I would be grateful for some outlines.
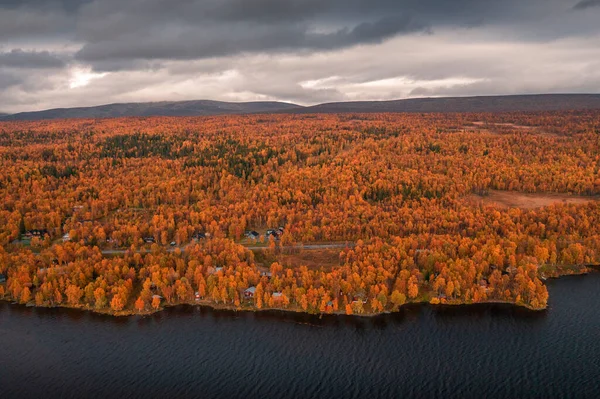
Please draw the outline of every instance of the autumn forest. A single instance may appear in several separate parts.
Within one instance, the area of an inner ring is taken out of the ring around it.
[[[405,303],[462,304],[499,301],[513,303],[533,309],[545,309],[549,299],[544,279],[587,271],[600,263],[600,111],[478,114],[378,114],[266,115],[61,120],[32,122],[0,122],[0,298],[33,306],[64,306],[120,315],[151,312],[176,304],[195,304],[234,309],[283,309],[313,313],[374,314],[396,310]],[[516,198],[526,198],[530,203],[521,205]]]

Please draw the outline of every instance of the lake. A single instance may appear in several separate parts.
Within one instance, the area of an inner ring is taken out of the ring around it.
[[[410,397],[421,398],[600,398],[600,314],[597,297],[600,292],[600,272],[587,275],[548,281],[550,299],[548,311],[534,312],[508,305],[491,304],[455,307],[409,306],[398,313],[371,318],[339,316],[319,317],[278,312],[260,313],[228,312],[195,307],[177,307],[146,317],[116,318],[67,309],[38,309],[0,303],[0,398],[57,397],[133,397],[320,398]]]

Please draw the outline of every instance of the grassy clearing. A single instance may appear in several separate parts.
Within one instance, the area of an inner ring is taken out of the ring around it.
[[[333,267],[341,265],[339,256],[341,249],[335,248],[333,249],[303,250],[295,251],[291,253],[276,253],[274,254],[269,251],[255,250],[255,260],[259,267],[269,268],[272,263],[277,262],[287,268],[297,268],[301,266],[305,266],[314,270],[322,269],[329,272]]]
[[[503,191],[491,190],[488,195],[484,196],[472,194],[469,199],[474,202],[494,205],[504,209],[512,208],[529,209],[534,209],[555,204],[584,204],[593,201],[598,201],[600,198],[596,197],[588,197],[557,193],[538,194],[522,193],[510,191]]]

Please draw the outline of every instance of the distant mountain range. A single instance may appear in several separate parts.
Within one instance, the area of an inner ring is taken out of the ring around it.
[[[579,110],[600,109],[600,94],[541,94],[534,95],[485,96],[473,97],[420,98],[385,101],[332,102],[311,106],[302,106],[290,103],[271,101],[235,103],[205,100],[169,102],[133,103],[120,103],[89,107],[61,108],[4,115],[0,114],[0,121],[76,118],[105,118],[135,116],[192,116],[234,114],[273,113],[361,113],[384,112],[415,112],[422,113],[441,112],[491,112]]]

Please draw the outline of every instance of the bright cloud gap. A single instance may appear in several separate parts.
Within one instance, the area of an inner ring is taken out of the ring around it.
[[[69,85],[70,89],[82,88],[89,85],[93,81],[105,77],[109,73],[95,73],[89,68],[75,68],[71,73],[71,77],[69,81]]]

